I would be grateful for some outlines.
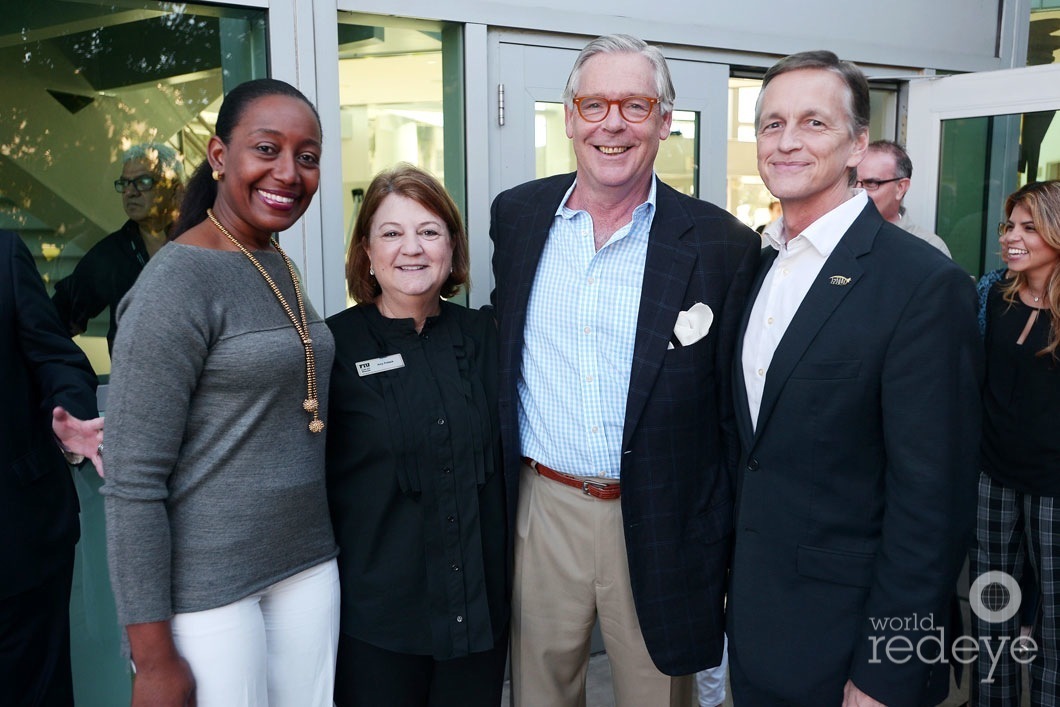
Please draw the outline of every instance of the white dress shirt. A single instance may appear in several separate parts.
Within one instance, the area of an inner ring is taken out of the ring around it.
[[[854,196],[813,222],[801,233],[783,242],[784,220],[783,216],[764,230],[763,235],[779,253],[766,275],[753,306],[743,340],[742,366],[752,424],[756,428],[764,387],[772,357],[807,293],[836,246],[867,204],[868,198],[864,190],[854,190]]]

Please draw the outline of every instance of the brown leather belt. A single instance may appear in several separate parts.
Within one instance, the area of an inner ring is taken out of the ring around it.
[[[620,498],[621,492],[620,484],[616,482],[607,483],[584,477],[575,477],[564,474],[527,457],[523,457],[523,462],[540,475],[547,478],[580,490],[585,494],[601,500],[614,500]]]

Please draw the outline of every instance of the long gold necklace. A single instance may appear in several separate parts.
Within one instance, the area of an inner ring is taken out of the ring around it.
[[[304,303],[299,282],[290,259],[280,247],[275,239],[270,239],[271,243],[282,257],[289,271],[294,287],[299,315],[296,316],[272,278],[252,253],[239,242],[220,222],[214,215],[211,209],[207,209],[207,215],[210,220],[251,262],[262,276],[285,311],[297,331],[304,348],[306,365],[307,387],[307,396],[303,403],[303,408],[313,417],[308,426],[311,432],[320,433],[326,425],[319,417],[319,406],[315,366],[315,357],[309,332]]]

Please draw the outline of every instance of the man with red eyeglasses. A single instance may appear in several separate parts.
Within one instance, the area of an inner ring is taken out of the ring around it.
[[[689,705],[693,673],[720,663],[723,643],[723,598],[732,524],[732,493],[729,482],[737,452],[731,386],[735,332],[759,250],[759,238],[722,209],[679,193],[659,180],[653,169],[660,142],[669,137],[675,93],[662,52],[633,37],[618,35],[594,39],[579,53],[564,93],[566,131],[576,154],[577,172],[530,182],[500,194],[492,207],[496,307],[501,337],[500,417],[514,562],[512,636],[513,693],[517,707],[583,705],[591,629],[599,617],[619,707]]]

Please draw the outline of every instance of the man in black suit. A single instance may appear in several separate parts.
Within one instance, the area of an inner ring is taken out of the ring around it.
[[[514,555],[512,667],[515,705],[583,705],[591,629],[598,615],[611,665],[617,705],[631,707],[689,704],[693,672],[719,664],[723,648],[722,599],[731,533],[731,491],[727,472],[735,463],[736,445],[731,393],[734,336],[761,241],[719,207],[682,195],[658,180],[652,167],[661,141],[669,135],[674,92],[663,54],[633,37],[618,35],[595,39],[578,55],[565,92],[566,127],[577,158],[577,173],[533,181],[500,194],[493,204],[491,230],[501,346],[500,414]]]
[[[80,463],[89,455],[98,468],[102,421],[96,417],[96,378],[85,356],[68,336],[46,292],[28,249],[16,234],[0,230],[0,470],[0,602],[0,702],[17,707],[73,705],[70,659],[69,606],[75,544],[79,536],[78,503],[67,461]]]
[[[758,168],[766,186],[783,204],[783,218],[765,233],[773,247],[766,249],[738,340],[735,393],[742,456],[738,471],[735,547],[729,601],[730,668],[735,705],[921,705],[941,701],[948,688],[947,665],[939,663],[939,629],[946,629],[943,642],[956,638],[946,626],[949,601],[969,537],[975,510],[981,364],[974,289],[970,277],[927,243],[883,220],[864,192],[852,188],[854,172],[868,145],[869,93],[862,71],[827,51],[788,56],[767,71],[757,109]]]

